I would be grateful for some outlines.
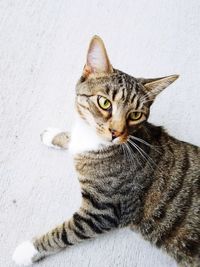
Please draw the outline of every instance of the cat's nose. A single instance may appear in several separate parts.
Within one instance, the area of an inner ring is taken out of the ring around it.
[[[122,135],[123,133],[124,132],[120,132],[114,129],[109,128],[110,131],[112,135],[112,140],[113,140],[118,137]]]

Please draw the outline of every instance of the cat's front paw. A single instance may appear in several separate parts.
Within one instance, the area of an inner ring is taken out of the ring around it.
[[[39,252],[37,251],[32,242],[28,241],[26,241],[17,246],[17,247],[14,252],[12,258],[15,263],[20,266],[28,266],[30,265],[35,261],[39,260],[40,258]]]
[[[59,147],[53,144],[53,139],[62,131],[56,128],[48,128],[42,132],[40,136],[41,138],[42,143],[49,147],[58,148],[59,148]]]

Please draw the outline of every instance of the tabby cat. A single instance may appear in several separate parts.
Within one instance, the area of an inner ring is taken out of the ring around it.
[[[89,47],[86,64],[82,76],[76,85],[76,121],[71,133],[60,132],[54,129],[48,129],[41,135],[43,143],[50,146],[68,149],[73,153],[75,165],[82,192],[82,204],[79,210],[69,219],[45,234],[31,241],[27,241],[18,246],[13,255],[13,259],[17,264],[25,266],[30,265],[46,256],[116,228],[129,227],[134,230],[140,232],[143,237],[159,248],[161,248],[174,258],[180,266],[188,266],[195,267],[200,266],[200,148],[171,137],[162,127],[158,127],[148,123],[150,107],[159,93],[177,79],[177,75],[153,79],[135,78],[116,69],[111,66],[103,41],[97,36],[93,36]]]

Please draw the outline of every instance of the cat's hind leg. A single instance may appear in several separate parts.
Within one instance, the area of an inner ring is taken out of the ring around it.
[[[70,136],[68,132],[64,132],[58,129],[54,128],[49,128],[45,130],[44,130],[42,134],[40,135],[42,143],[50,147],[54,148],[67,149],[69,144]]]

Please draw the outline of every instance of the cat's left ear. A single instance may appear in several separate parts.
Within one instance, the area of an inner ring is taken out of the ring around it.
[[[86,65],[84,66],[83,75],[86,79],[87,78],[92,74],[104,74],[113,72],[113,69],[110,63],[105,46],[102,39],[98,36],[95,35],[92,39],[90,43],[87,55]]]
[[[151,79],[141,79],[141,82],[145,89],[148,93],[149,98],[153,100],[154,100],[157,95],[172,83],[177,79],[178,79],[179,75],[171,75],[166,77]]]

